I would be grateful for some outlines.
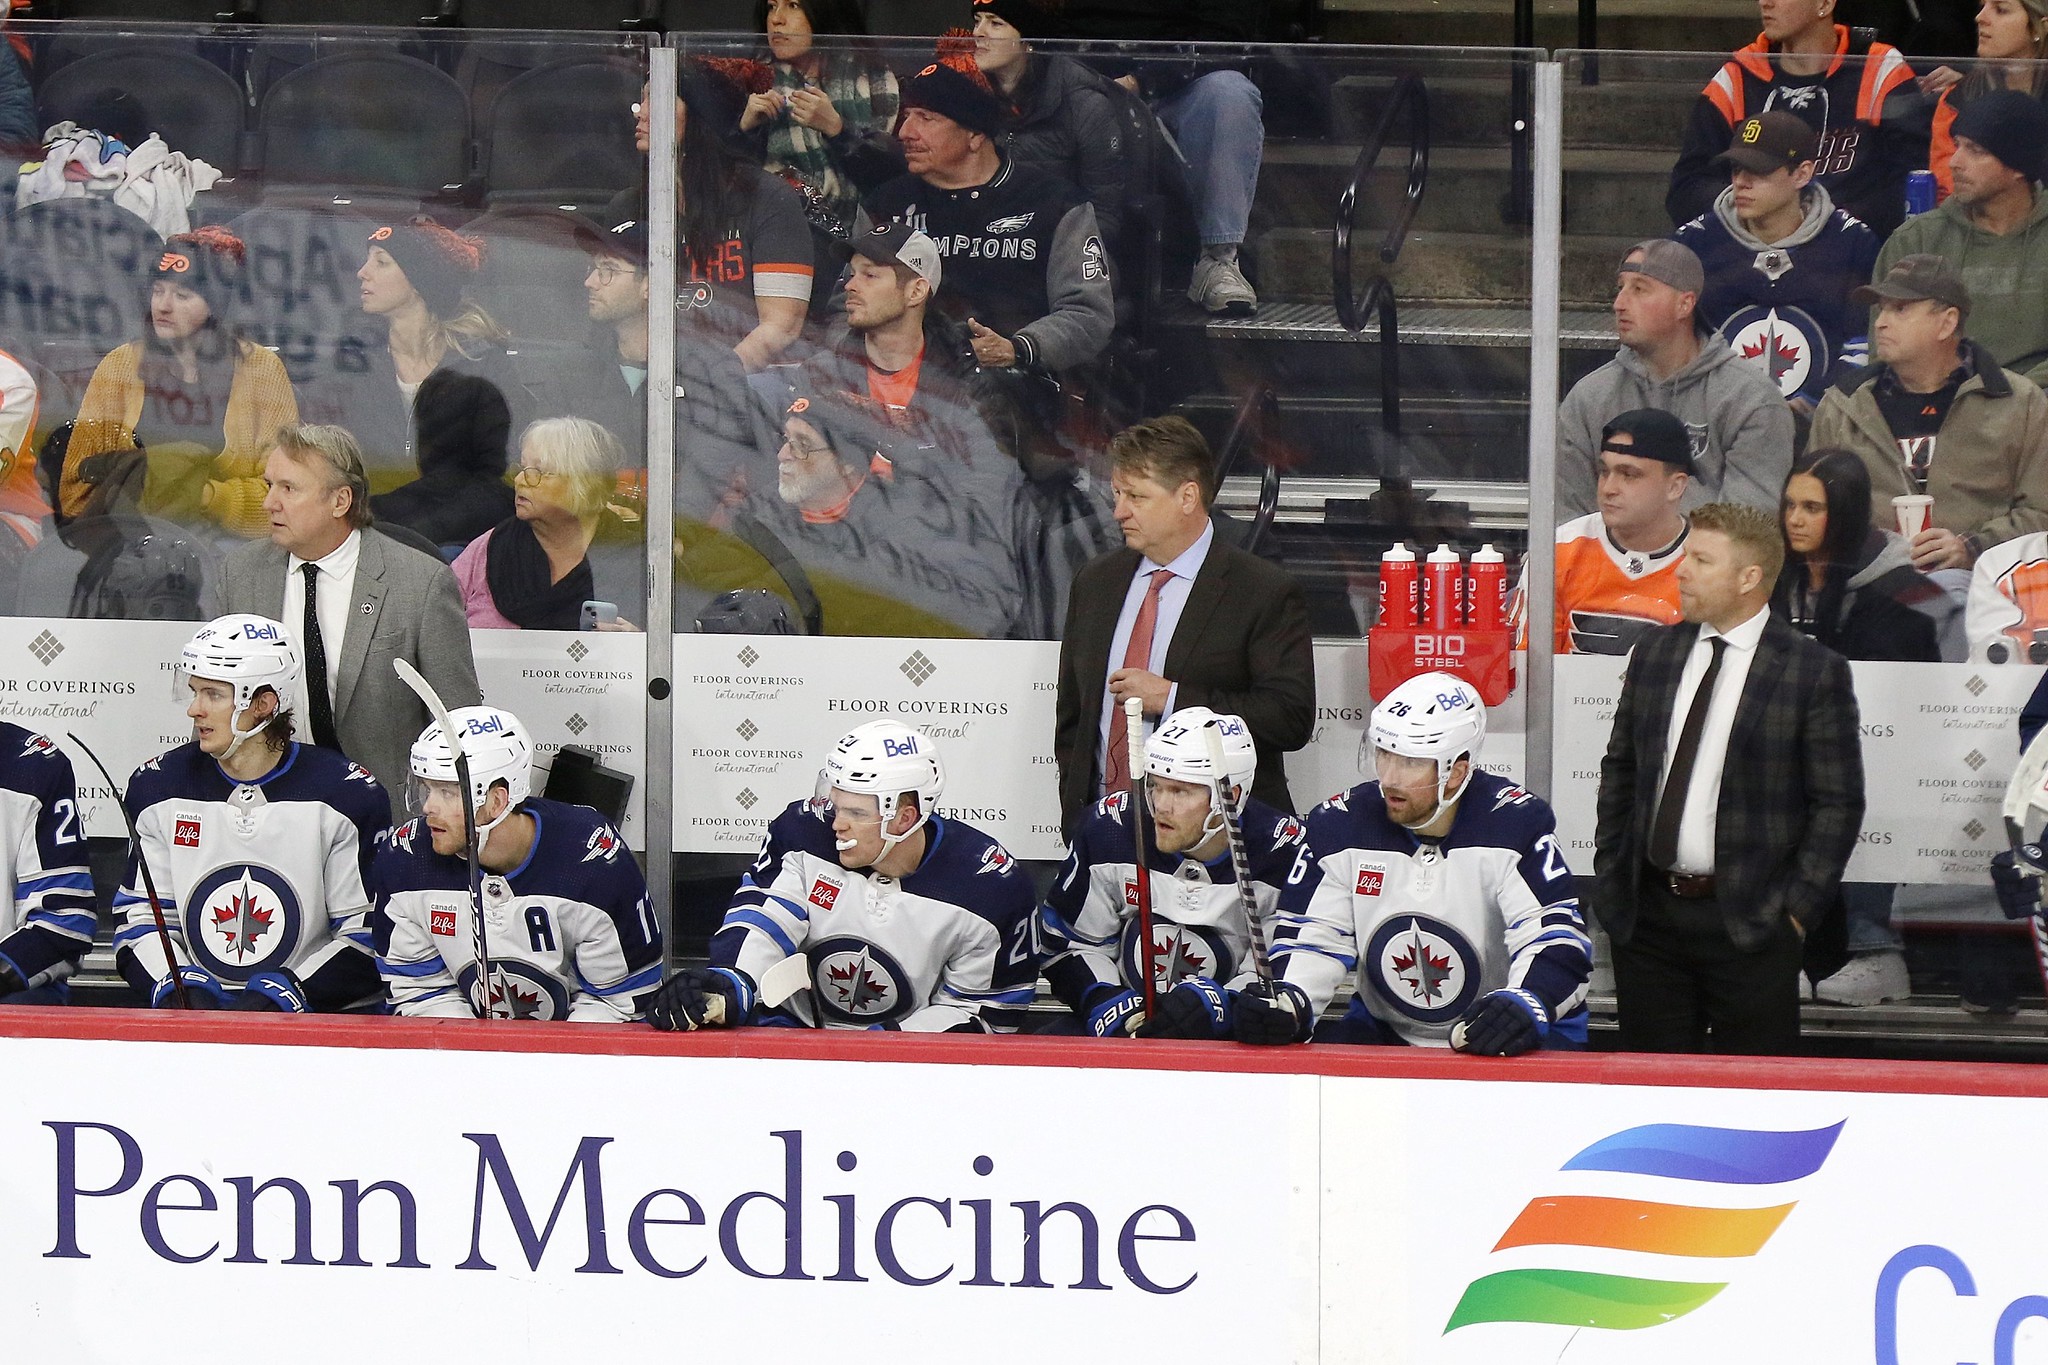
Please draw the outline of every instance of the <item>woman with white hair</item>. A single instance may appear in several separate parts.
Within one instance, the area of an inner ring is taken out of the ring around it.
[[[514,514],[468,544],[452,565],[472,628],[579,630],[586,600],[617,606],[640,600],[643,528],[638,514],[614,497],[625,455],[617,439],[601,425],[580,417],[552,417],[532,423],[521,436],[519,462],[514,474]],[[599,629],[637,630],[630,621],[599,621]]]

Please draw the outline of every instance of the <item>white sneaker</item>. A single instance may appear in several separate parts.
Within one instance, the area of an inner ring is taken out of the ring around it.
[[[1815,988],[1812,979],[1802,971],[1799,977],[1799,997],[1803,1004],[1815,1001]]]
[[[1189,300],[1212,314],[1227,316],[1245,316],[1257,311],[1258,303],[1256,292],[1245,278],[1235,261],[1204,255],[1196,264],[1188,291]]]
[[[1821,1002],[1849,1006],[1868,1006],[1907,999],[1911,993],[1909,975],[1901,952],[1894,950],[1852,957],[1843,968],[1815,986],[1815,998]]]

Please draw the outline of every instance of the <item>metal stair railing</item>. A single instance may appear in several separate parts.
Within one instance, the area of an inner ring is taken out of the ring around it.
[[[1400,435],[1400,388],[1398,310],[1392,283],[1385,268],[1377,271],[1357,294],[1351,285],[1353,229],[1362,187],[1372,173],[1397,118],[1406,111],[1406,134],[1409,150],[1407,182],[1402,206],[1377,250],[1382,267],[1391,267],[1397,260],[1426,189],[1430,146],[1427,90],[1421,78],[1411,73],[1398,79],[1372,133],[1354,163],[1351,177],[1339,200],[1332,252],[1332,288],[1338,318],[1349,333],[1360,334],[1376,319],[1379,334],[1381,374],[1380,397],[1382,427],[1391,437]]]

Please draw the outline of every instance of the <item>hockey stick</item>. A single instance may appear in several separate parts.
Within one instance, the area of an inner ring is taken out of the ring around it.
[[[2027,827],[2029,816],[2034,810],[2048,810],[2048,727],[2036,734],[2023,753],[2007,786],[2001,810],[2008,841],[2018,862],[2020,848],[2028,842]],[[2048,907],[2040,907],[2028,918],[2033,946],[2044,989],[2048,991]]]
[[[121,798],[118,786],[96,753],[73,733],[67,732],[66,738],[86,755],[107,782],[126,825],[153,916],[162,951],[165,956],[178,1009],[184,1011],[189,1009],[188,997],[159,897],[135,823]]]
[[[796,953],[782,959],[763,973],[756,987],[757,1004],[766,1008],[776,1008],[810,986],[809,965],[804,954]],[[724,996],[713,996],[705,1006],[705,1022],[715,1027],[726,1024]]]
[[[1239,901],[1246,920],[1253,965],[1258,981],[1270,986],[1272,977],[1264,931],[1259,918],[1241,826],[1225,791],[1225,759],[1220,734],[1215,724],[1203,728],[1212,771],[1214,796],[1223,817]]]
[[[435,690],[408,660],[394,659],[395,671],[431,713],[453,753],[466,828],[467,873],[472,913],[472,947],[478,970],[481,1004],[472,1000],[472,1009],[480,1018],[495,1019],[495,1007],[492,999],[495,977],[489,957],[481,884],[480,850],[467,755],[448,712]]]
[[[1150,1020],[1156,1014],[1156,955],[1153,937],[1152,902],[1147,851],[1142,700],[1132,695],[1124,700],[1127,734],[1128,798],[1133,832],[1137,897],[1137,921],[1141,944],[1138,962],[1142,975],[1141,997],[1146,1017]]]

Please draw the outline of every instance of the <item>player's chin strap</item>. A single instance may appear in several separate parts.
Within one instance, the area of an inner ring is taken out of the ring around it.
[[[506,806],[499,816],[487,822],[480,823],[477,827],[477,845],[480,858],[487,845],[491,834],[516,812],[516,805],[508,799]]]
[[[239,728],[236,723],[237,719],[248,712],[251,708],[245,705],[232,713],[229,719],[229,729],[232,737],[229,745],[220,758],[224,761],[232,757],[244,742],[262,733],[276,713],[263,719],[252,729],[245,731]]]
[[[894,848],[926,825],[931,817],[931,813],[925,806],[922,797],[918,798],[919,819],[901,833],[893,835],[887,832],[887,827],[900,809],[901,798],[909,792],[896,792],[886,796],[881,802],[889,812],[884,822],[881,835],[882,853],[876,860],[879,864]],[[853,841],[835,841],[836,846],[843,850],[853,846]]]
[[[1225,778],[1219,775],[1212,778],[1208,784],[1211,795],[1210,806],[1201,829],[1201,836],[1196,842],[1196,847],[1206,846],[1212,839],[1227,836],[1228,828],[1228,817],[1226,812],[1235,809],[1228,794],[1232,789]]]
[[[1449,761],[1438,759],[1439,771],[1437,785],[1437,802],[1425,820],[1411,822],[1396,822],[1403,828],[1412,831],[1418,831],[1436,822],[1450,806],[1460,799],[1469,785],[1473,770],[1469,763],[1470,753],[1463,753]],[[1460,759],[1468,760],[1468,772],[1465,780],[1459,784],[1455,792],[1448,790],[1449,773]]]

